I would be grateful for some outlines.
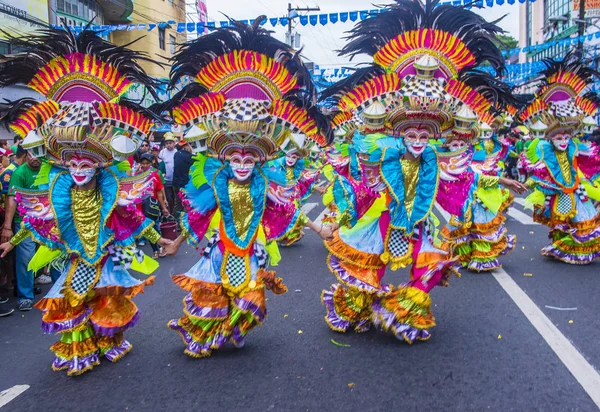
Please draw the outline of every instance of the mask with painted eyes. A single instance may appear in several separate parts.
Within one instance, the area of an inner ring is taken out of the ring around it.
[[[230,166],[236,179],[242,182],[247,180],[251,175],[256,163],[256,160],[252,154],[235,152],[237,153],[232,154],[230,158]]]
[[[285,158],[286,162],[286,164],[288,167],[292,167],[296,165],[296,164],[299,159],[299,157],[297,153],[290,153],[292,154],[287,154]]]
[[[567,134],[558,134],[552,137],[552,142],[556,149],[560,151],[564,151],[567,150],[569,143],[569,135]]]
[[[428,131],[424,130],[410,130],[405,133],[404,143],[408,151],[415,157],[419,157],[425,150],[429,143],[429,135]]]
[[[363,164],[363,175],[364,181],[367,187],[376,192],[383,190],[385,187],[385,183],[381,181],[380,172],[380,168],[379,164]]]
[[[96,174],[97,170],[96,166],[91,159],[85,158],[73,157],[69,162],[69,172],[73,180],[77,186],[81,186],[87,184],[93,179]]]
[[[480,135],[480,139],[484,140],[488,140],[492,138],[493,134],[493,132],[491,131],[485,131],[487,132],[482,132]]]
[[[451,152],[455,152],[459,151],[467,146],[467,143],[463,141],[457,140],[453,140],[448,146],[448,150]]]

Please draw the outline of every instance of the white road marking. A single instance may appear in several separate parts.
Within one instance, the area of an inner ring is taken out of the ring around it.
[[[302,212],[306,215],[312,211],[318,204],[319,203],[305,203],[301,208]]]
[[[535,304],[531,299],[504,270],[500,269],[492,272],[494,277],[523,313],[566,367],[587,393],[595,404],[600,408],[600,375],[594,368],[573,345],[559,330],[551,321]]]
[[[435,205],[436,210],[439,212],[446,222],[446,223],[450,222],[451,216],[451,214],[446,211],[436,202]]]
[[[556,307],[554,306],[545,305],[545,308],[561,311],[576,311],[577,309],[577,307],[569,308]]]
[[[534,222],[532,218],[528,215],[524,213],[513,207],[511,207],[507,210],[507,214],[514,219],[525,225],[538,225],[538,223]]]
[[[525,203],[526,203],[524,198],[520,198],[516,197],[514,198],[514,202],[515,202],[525,207]]]
[[[11,388],[0,392],[0,408],[1,408],[13,400],[28,389],[29,389],[30,385],[16,385]]]

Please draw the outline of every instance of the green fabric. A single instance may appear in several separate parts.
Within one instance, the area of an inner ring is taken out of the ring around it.
[[[476,191],[477,196],[487,208],[495,214],[497,214],[501,206],[507,197],[504,193],[500,187],[492,189],[485,189],[481,188]]]
[[[195,162],[192,171],[191,180],[195,188],[199,188],[208,182],[205,175],[204,171],[204,167],[206,162],[208,158],[203,155],[199,154],[194,158]]]
[[[41,185],[48,184],[49,182],[49,175],[51,168],[52,170],[52,165],[47,161],[43,161],[39,171],[35,180],[34,185],[35,187],[39,187]]]
[[[134,258],[131,264],[131,269],[144,274],[149,275],[155,271],[159,267],[159,263],[155,260],[144,254],[142,262],[138,262],[138,260]]]
[[[37,186],[35,186],[35,182],[39,172],[38,170],[33,170],[25,163],[16,169],[12,174],[9,186],[9,193],[14,194],[14,189],[37,189]],[[20,228],[23,217],[17,208],[13,222],[16,226]]]
[[[126,172],[131,170],[131,166],[128,161],[124,161],[120,162],[115,162],[116,167],[117,165],[117,170],[122,172]]]
[[[537,154],[537,147],[541,139],[537,138],[530,142],[526,149],[526,155],[530,162],[535,163],[539,161],[539,158]]]
[[[532,193],[525,198],[524,207],[527,209],[533,209],[534,204],[535,205],[544,205],[545,201],[545,195],[540,191],[536,189],[532,192]]]
[[[95,335],[91,326],[88,326],[85,330],[79,331],[66,332],[62,334],[60,341],[66,344],[71,344],[74,342],[81,342]]]
[[[28,269],[34,273],[40,270],[62,254],[60,250],[52,250],[43,245],[40,246],[35,254],[29,263]]]

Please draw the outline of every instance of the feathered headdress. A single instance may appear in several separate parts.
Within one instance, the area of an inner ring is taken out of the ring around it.
[[[133,83],[143,84],[154,95],[155,82],[146,74],[139,64],[140,60],[151,61],[145,55],[128,49],[124,46],[116,46],[104,40],[94,32],[85,30],[77,34],[66,28],[44,30],[33,36],[9,38],[11,44],[25,51],[3,57],[0,61],[0,87],[23,83],[44,96],[46,100],[41,102],[31,99],[3,103],[0,108],[5,123],[18,135],[25,136],[33,132],[42,138],[51,158],[60,163],[67,162],[71,155],[85,153],[98,162],[108,162],[113,157],[112,138],[116,135],[127,136],[135,142],[143,140],[150,130],[151,124],[147,111],[133,103],[120,102],[121,97]]]
[[[488,23],[480,16],[465,8],[439,4],[439,0],[427,0],[424,4],[419,0],[396,0],[395,4],[387,6],[386,12],[360,22],[350,31],[349,42],[340,53],[352,57],[361,54],[370,54],[376,64],[389,75],[402,81],[393,83],[395,88],[386,90],[402,97],[397,100],[387,119],[393,134],[397,136],[403,135],[406,130],[415,127],[427,129],[432,136],[439,136],[453,126],[453,117],[457,112],[453,97],[444,89],[448,79],[457,78],[460,72],[476,67],[486,61],[500,74],[504,69],[504,60],[496,44],[496,34],[503,31],[494,23]]]
[[[173,66],[170,76],[172,86],[183,76],[189,76],[195,79],[195,83],[185,88],[167,104],[176,122],[188,128],[195,124],[209,134],[207,144],[211,155],[226,159],[234,148],[252,151],[262,162],[276,155],[279,145],[286,141],[291,133],[305,136],[320,145],[327,145],[329,136],[329,122],[313,104],[314,89],[309,72],[303,63],[300,54],[285,44],[273,38],[267,30],[261,28],[260,23],[267,17],[261,16],[255,20],[252,26],[232,20],[231,26],[218,29],[209,34],[182,45],[172,60]]]
[[[586,90],[589,84],[593,82],[593,77],[600,74],[586,65],[581,60],[581,54],[577,51],[571,51],[561,60],[547,59],[543,61],[546,67],[540,74],[540,85],[535,95],[535,99],[519,113],[520,120],[530,125],[541,122],[546,126],[545,137],[550,138],[557,133],[574,135],[581,126],[584,118],[590,114],[594,114],[598,106],[597,101]]]

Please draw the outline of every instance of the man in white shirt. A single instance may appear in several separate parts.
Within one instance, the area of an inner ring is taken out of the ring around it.
[[[175,138],[172,132],[166,132],[164,138],[165,148],[162,149],[159,154],[159,158],[164,162],[166,171],[164,178],[164,186],[166,194],[166,197],[170,213],[173,214],[174,212],[173,208],[175,203],[175,197],[177,195],[173,186],[174,158],[174,156],[177,151],[175,142]]]

